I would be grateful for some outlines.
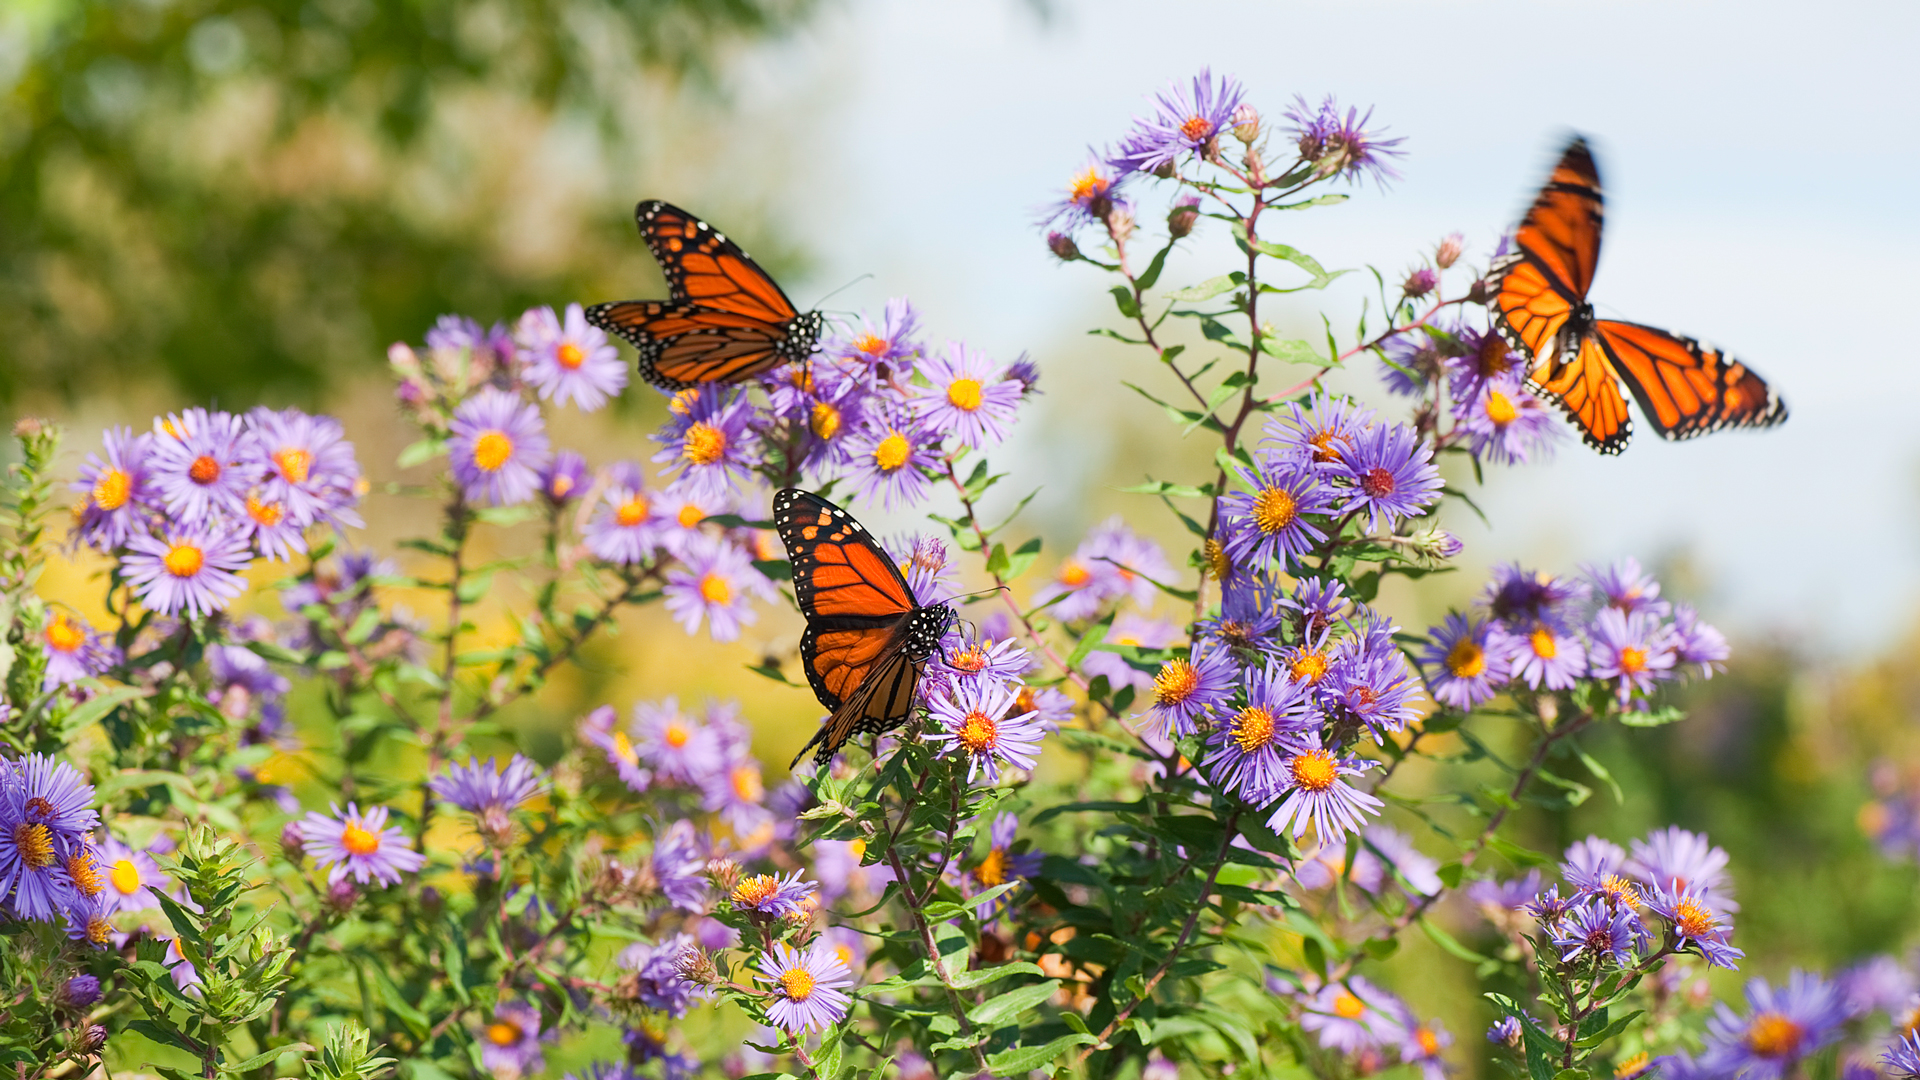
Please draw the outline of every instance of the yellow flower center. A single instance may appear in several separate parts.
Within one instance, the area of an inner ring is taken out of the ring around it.
[[[85,645],[87,638],[86,631],[65,613],[57,613],[46,627],[44,634],[49,647],[58,652],[72,654]]]
[[[1005,853],[997,848],[990,850],[973,872],[974,879],[981,885],[989,888],[1003,884],[1007,879],[1007,862]]]
[[[709,573],[702,578],[700,585],[700,592],[703,599],[709,603],[722,605],[730,603],[732,588],[728,579],[717,573]]]
[[[1601,890],[1618,902],[1630,907],[1638,907],[1641,903],[1640,896],[1632,883],[1618,875],[1609,875],[1601,882]]]
[[[247,513],[252,520],[262,526],[271,528],[278,525],[285,519],[285,509],[282,504],[275,502],[263,502],[255,493],[249,493],[246,501]]]
[[[997,744],[997,720],[976,709],[966,713],[958,734],[958,740],[969,752],[982,753],[992,750]]]
[[[1800,1025],[1779,1013],[1767,1012],[1753,1018],[1746,1036],[1746,1041],[1754,1053],[1767,1057],[1787,1057],[1797,1052],[1804,1037],[1804,1032]]]
[[[1083,204],[1106,192],[1109,186],[1109,181],[1101,175],[1096,166],[1089,166],[1086,171],[1073,177],[1069,184],[1070,197],[1072,201]]]
[[[778,879],[773,874],[762,874],[743,879],[736,886],[730,897],[737,906],[754,906],[764,901],[775,893],[778,887]]]
[[[764,788],[760,771],[756,765],[744,765],[734,768],[730,777],[732,789],[739,799],[749,802],[759,802],[764,795]]]
[[[1437,1036],[1429,1029],[1423,1027],[1416,1030],[1414,1037],[1422,1056],[1431,1057],[1438,1055],[1441,1050]]]
[[[1337,763],[1333,753],[1324,749],[1312,749],[1295,757],[1290,765],[1290,770],[1297,786],[1311,792],[1322,792],[1332,787],[1337,777]]]
[[[14,828],[14,840],[21,862],[29,869],[39,870],[52,866],[55,860],[50,829],[44,824],[22,822]]]
[[[507,463],[514,451],[514,443],[505,433],[498,430],[488,430],[481,433],[475,441],[472,450],[473,463],[482,470],[488,472],[497,471]]]
[[[1317,463],[1342,461],[1341,454],[1331,446],[1335,437],[1333,432],[1329,430],[1315,433],[1308,441],[1315,448],[1311,459]]]
[[[349,854],[363,856],[371,855],[378,851],[381,843],[381,835],[363,827],[356,821],[349,820],[342,831],[341,843]]]
[[[209,455],[201,455],[194,460],[188,469],[188,476],[194,483],[204,486],[216,482],[222,474],[222,465],[217,459]]]
[[[1269,535],[1280,532],[1295,521],[1298,516],[1298,502],[1290,492],[1279,488],[1265,488],[1256,495],[1252,511],[1252,515],[1256,524],[1262,532]]]
[[[1622,1060],[1615,1066],[1614,1075],[1617,1080],[1625,1080],[1625,1078],[1637,1075],[1644,1070],[1650,1059],[1650,1054],[1646,1051],[1641,1051]]]
[[[958,671],[976,674],[985,669],[988,659],[985,650],[976,642],[948,658],[948,666]]]
[[[1637,674],[1645,671],[1647,667],[1647,650],[1636,647],[1628,647],[1621,650],[1618,665],[1622,672],[1628,674]]]
[[[489,1041],[496,1045],[507,1046],[517,1043],[522,1037],[522,1031],[520,1027],[510,1022],[503,1020],[495,1020],[487,1029],[486,1034]]]
[[[303,483],[309,478],[312,461],[311,455],[306,449],[288,447],[280,450],[271,455],[271,459],[284,479],[291,483]]]
[[[683,454],[684,459],[695,465],[710,465],[721,460],[727,450],[728,436],[723,430],[704,422],[696,422],[690,426],[686,433]]]
[[[877,444],[871,453],[877,465],[883,472],[892,473],[905,466],[911,456],[911,446],[905,436],[897,431],[891,431],[888,436]]]
[[[848,842],[848,850],[851,856],[857,861],[863,858],[867,847],[866,841],[862,838],[856,838]]]
[[[83,850],[68,857],[66,867],[76,887],[85,895],[90,897],[99,894],[103,887],[102,878],[90,854]]]
[[[1557,654],[1557,640],[1549,629],[1544,625],[1537,625],[1529,636],[1529,643],[1535,655],[1542,659],[1553,659]]]
[[[1189,700],[1198,689],[1199,681],[1197,673],[1191,663],[1182,659],[1176,659],[1168,662],[1154,679],[1154,696],[1156,704],[1164,708],[1178,706]]]
[[[1469,679],[1481,675],[1486,669],[1486,658],[1484,649],[1469,638],[1463,637],[1453,645],[1446,657],[1445,664],[1450,673],[1457,678]]]
[[[812,995],[815,985],[815,979],[808,971],[801,967],[793,967],[784,972],[779,979],[781,988],[787,998],[794,1001],[803,1001]]]
[[[1711,935],[1715,929],[1715,918],[1711,910],[1697,901],[1689,898],[1681,900],[1675,907],[1675,923],[1680,933],[1688,937],[1699,938]]]
[[[1326,674],[1329,669],[1329,661],[1326,655],[1317,651],[1301,653],[1289,663],[1289,673],[1294,680],[1312,685],[1317,684]]]
[[[1203,553],[1209,573],[1218,581],[1225,581],[1231,573],[1232,565],[1224,546],[1217,539],[1209,538],[1203,542]]]
[[[548,485],[548,491],[551,497],[557,500],[565,498],[572,490],[574,486],[574,479],[565,473],[555,473],[550,479]]]
[[[616,756],[629,765],[637,764],[638,760],[637,753],[628,735],[623,731],[615,730],[612,735],[613,749]]]
[[[1238,713],[1232,722],[1231,736],[1243,753],[1251,753],[1272,743],[1276,726],[1275,717],[1268,709],[1258,706],[1250,706]]]
[[[163,559],[163,564],[168,572],[176,577],[183,578],[191,577],[199,573],[204,564],[204,552],[198,547],[190,543],[178,543],[170,547]]]
[[[86,939],[92,944],[103,945],[110,940],[112,929],[111,923],[102,915],[95,914],[89,917],[85,930]]]
[[[688,388],[676,392],[669,401],[669,411],[675,415],[688,415],[699,393],[698,388]]]
[[[615,517],[617,524],[622,527],[634,527],[644,522],[650,517],[650,502],[642,495],[636,494],[616,508]]]
[[[133,895],[143,884],[139,868],[131,858],[123,858],[113,864],[109,873],[109,880],[114,889],[123,897]]]
[[[1214,124],[1204,117],[1194,115],[1185,120],[1180,127],[1181,134],[1190,141],[1199,142],[1211,136],[1215,130]]]
[[[569,370],[577,370],[585,360],[585,353],[578,345],[571,342],[563,342],[556,351],[556,361],[563,367]]]
[[[91,491],[91,497],[95,505],[106,511],[116,510],[125,505],[130,497],[132,482],[128,474],[116,468],[109,467],[102,470],[96,479]]]
[[[1489,391],[1485,407],[1487,417],[1497,427],[1505,427],[1517,417],[1517,409],[1513,402],[1501,391]]]
[[[678,511],[677,520],[681,527],[689,529],[693,528],[706,518],[706,512],[696,504],[687,503]]]
[[[1091,573],[1087,568],[1076,560],[1068,559],[1062,563],[1057,573],[1057,580],[1062,584],[1072,588],[1077,588],[1086,584],[1091,579]]]
[[[809,429],[817,437],[824,440],[832,440],[840,431],[844,420],[839,409],[831,403],[822,401],[814,404],[810,412]]]
[[[863,353],[870,357],[878,357],[888,351],[890,344],[888,340],[866,332],[852,342],[852,346],[855,351]]]
[[[1359,998],[1343,988],[1337,995],[1333,1004],[1334,1013],[1341,1018],[1351,1020],[1357,1019],[1366,1013],[1366,1006]]]
[[[969,413],[976,410],[982,405],[982,387],[979,381],[971,378],[961,378],[953,381],[948,387],[947,398],[951,405]]]

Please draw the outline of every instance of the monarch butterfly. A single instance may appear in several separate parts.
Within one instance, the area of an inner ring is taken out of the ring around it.
[[[1603,454],[1618,454],[1628,443],[1632,427],[1620,386],[1624,382],[1646,419],[1662,437],[1677,441],[1727,427],[1768,427],[1785,420],[1787,408],[1762,379],[1738,361],[1699,341],[1635,323],[1598,319],[1586,297],[1596,268],[1601,238],[1603,197],[1595,164],[1584,138],[1574,137],[1516,232],[1516,251],[1493,262],[1487,283],[1498,329],[1508,343],[1531,358],[1527,381],[1536,393],[1556,403],[1580,429],[1585,442]]]
[[[811,354],[825,323],[819,311],[800,313],[771,277],[730,240],[703,221],[661,200],[638,203],[635,214],[639,230],[665,274],[669,291],[668,301],[636,300],[598,304],[585,311],[590,323],[626,339],[637,348],[640,376],[655,385],[674,391],[705,383],[730,383],[745,380],[785,363],[802,361]]]
[[[854,734],[885,732],[905,721],[912,713],[923,664],[936,650],[956,615],[948,604],[922,605],[891,558],[856,520],[820,495],[788,487],[775,494],[772,518],[790,558],[796,597],[807,624],[800,645],[803,667],[816,696],[832,713],[793,761],[795,765],[817,746],[816,763],[823,767]]]

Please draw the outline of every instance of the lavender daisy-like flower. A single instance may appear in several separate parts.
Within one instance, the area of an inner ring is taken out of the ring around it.
[[[45,646],[46,666],[42,682],[42,690],[54,690],[101,674],[119,661],[119,652],[106,635],[95,630],[80,616],[64,611],[52,611],[40,633]]]
[[[919,314],[906,298],[892,298],[887,303],[880,319],[876,321],[862,311],[860,332],[833,337],[819,351],[844,370],[870,384],[887,381],[905,369],[922,350],[915,337],[919,329]]]
[[[1490,647],[1508,667],[1512,678],[1525,681],[1529,687],[1538,688],[1543,684],[1550,690],[1570,689],[1587,671],[1586,645],[1579,637],[1542,619],[1513,629],[1496,626]]]
[[[486,386],[456,408],[451,421],[448,448],[454,478],[471,504],[505,506],[527,502],[540,488],[540,472],[551,460],[550,445],[538,408],[512,394]]]
[[[537,764],[516,753],[503,768],[496,766],[495,759],[489,758],[484,765],[472,758],[465,766],[449,764],[444,772],[428,781],[430,789],[446,802],[483,818],[493,815],[503,815],[519,807],[538,793],[543,786],[543,780]]]
[[[1425,508],[1438,499],[1443,484],[1432,461],[1432,447],[1421,440],[1412,428],[1401,424],[1381,424],[1360,433],[1343,453],[1336,474],[1351,482],[1343,509],[1366,511],[1371,529],[1391,528],[1403,519],[1424,514]]]
[[[1551,931],[1557,930],[1576,905],[1573,899],[1560,897],[1558,883],[1550,886],[1522,908],[1524,912],[1535,919],[1545,928]]]
[[[1115,205],[1115,194],[1121,178],[1100,159],[1100,155],[1093,155],[1084,170],[1073,175],[1067,183],[1064,198],[1046,207],[1039,219],[1043,226],[1064,230],[1049,236],[1049,246],[1060,252],[1052,237],[1057,236],[1069,246],[1072,242],[1068,234],[1085,225],[1103,222]]]
[[[665,444],[651,459],[666,466],[665,472],[698,496],[717,499],[725,497],[747,479],[756,457],[750,433],[751,404],[741,392],[710,385],[694,393],[684,413],[675,412],[672,421],[652,438]]]
[[[557,452],[547,466],[540,473],[540,487],[542,496],[555,507],[567,506],[585,490],[588,474],[588,467],[583,456],[573,450],[562,450]]]
[[[750,757],[741,756],[706,778],[703,787],[702,808],[719,816],[742,842],[771,824],[773,818],[764,803],[766,794],[760,764]]]
[[[574,302],[566,307],[563,321],[550,306],[526,310],[515,327],[521,377],[545,399],[561,405],[571,400],[582,412],[596,411],[625,388],[628,380],[627,366],[602,330],[587,323],[582,306]]]
[[[1359,976],[1351,976],[1343,983],[1328,983],[1306,998],[1300,1022],[1303,1029],[1316,1035],[1322,1047],[1353,1054],[1397,1044],[1404,1039],[1407,1010],[1397,997]]]
[[[147,464],[162,501],[175,525],[203,525],[217,514],[243,514],[257,449],[241,419],[229,413],[195,408],[157,420]]]
[[[1291,679],[1284,670],[1269,668],[1248,668],[1244,681],[1247,703],[1235,712],[1223,710],[1208,743],[1211,751],[1203,764],[1216,787],[1237,792],[1250,806],[1259,807],[1268,804],[1295,778],[1283,768],[1283,755],[1297,755],[1297,737],[1318,727],[1320,719],[1307,686]]]
[[[612,485],[604,492],[601,502],[585,532],[584,544],[595,557],[617,565],[635,565],[651,559],[663,545],[664,536],[670,524],[660,512],[659,496],[643,489]]]
[[[1920,1077],[1920,1032],[1908,1031],[1896,1042],[1890,1048],[1880,1059],[1894,1075],[1908,1077]]]
[[[1006,366],[994,362],[983,352],[959,342],[949,342],[945,356],[928,356],[916,366],[929,385],[918,390],[908,405],[914,417],[928,431],[951,437],[960,445],[977,450],[1001,443],[1006,437],[1023,394],[1021,384],[1007,380]]]
[[[850,472],[857,496],[866,501],[891,509],[898,505],[912,505],[924,499],[932,488],[923,471],[938,466],[938,438],[918,424],[875,415],[868,418],[861,428],[847,436],[847,449],[851,462]]]
[[[1325,677],[1316,690],[1323,707],[1331,714],[1362,723],[1379,742],[1390,732],[1397,732],[1419,716],[1415,705],[1419,681],[1389,637],[1384,645],[1354,646],[1350,638],[1326,669]]]
[[[766,1009],[769,1022],[790,1034],[828,1028],[845,1018],[852,1002],[844,990],[853,984],[853,975],[829,943],[816,941],[803,951],[778,941],[759,960],[758,965],[766,980],[771,983],[775,996]]]
[[[830,471],[836,473],[851,461],[850,435],[864,428],[869,414],[869,403],[873,400],[861,377],[814,379],[812,392],[802,397],[796,420],[805,435],[801,465],[813,475],[821,476]],[[823,373],[834,369],[823,362],[820,366]]]
[[[1569,846],[1559,867],[1562,876],[1569,885],[1583,893],[1592,894],[1604,892],[1607,880],[1625,872],[1626,852],[1619,845],[1596,836],[1590,836]]]
[[[1591,644],[1588,656],[1591,676],[1596,679],[1615,680],[1618,697],[1624,703],[1634,692],[1649,693],[1658,681],[1671,677],[1676,658],[1672,645],[1671,629],[1652,613],[1640,612],[1629,615],[1614,607],[1606,607],[1597,614],[1590,628]]]
[[[863,897],[876,897],[895,876],[885,863],[863,864],[867,849],[865,840],[857,838],[849,841],[817,840],[813,846],[815,868],[820,881],[820,890],[823,900],[829,903],[851,892]]]
[[[637,793],[645,793],[652,785],[653,771],[642,763],[630,733],[619,725],[616,712],[611,705],[603,705],[591,711],[578,725],[578,732],[581,738],[601,749],[621,780]]]
[[[1645,839],[1631,841],[1631,855],[1621,866],[1621,870],[1650,885],[1684,890],[1695,889],[1707,894],[1716,909],[1725,912],[1739,911],[1739,905],[1726,894],[1729,887],[1726,869],[1730,857],[1723,849],[1712,845],[1706,836],[1673,826],[1651,832]]]
[[[1187,736],[1197,730],[1197,720],[1211,714],[1230,698],[1235,687],[1236,664],[1223,650],[1201,650],[1186,658],[1176,658],[1166,662],[1154,679],[1148,699],[1151,705],[1146,727],[1161,738]]]
[[[695,633],[705,618],[712,640],[724,642],[737,639],[742,626],[757,621],[757,614],[749,604],[750,595],[769,601],[776,595],[770,581],[752,565],[751,556],[742,548],[720,537],[701,537],[690,543],[684,556],[685,566],[669,571],[663,591],[666,610],[690,634]]]
[[[1209,69],[1203,68],[1187,88],[1175,82],[1155,97],[1153,114],[1135,118],[1133,128],[1124,136],[1109,163],[1122,173],[1150,172],[1188,152],[1204,155],[1217,148],[1217,139],[1223,131],[1233,126],[1233,114],[1245,95],[1238,80],[1228,76],[1216,82]]]
[[[96,891],[92,896],[76,893],[62,913],[66,922],[67,935],[70,940],[99,949],[109,948],[116,932],[110,920],[112,910],[106,898]],[[98,997],[97,982],[94,989],[94,997]]]
[[[1571,963],[1585,956],[1588,962],[1609,961],[1617,965],[1626,966],[1634,961],[1634,947],[1639,934],[1638,920],[1630,910],[1614,908],[1600,900],[1574,908],[1556,931],[1553,938],[1554,946],[1562,950],[1560,958],[1561,963]]]
[[[1175,644],[1182,636],[1180,626],[1168,620],[1148,618],[1128,611],[1114,620],[1106,635],[1104,644],[1149,649],[1161,649]],[[1090,679],[1105,675],[1110,688],[1132,687],[1138,692],[1150,689],[1155,674],[1150,667],[1144,668],[1129,660],[1118,652],[1101,649],[1089,654],[1082,663],[1082,671]]]
[[[104,883],[102,894],[113,912],[144,910],[157,905],[154,894],[172,889],[171,879],[161,871],[151,854],[147,850],[133,848],[117,838],[109,836],[97,846],[97,861],[103,873]]]
[[[980,680],[1004,682],[1017,679],[1033,668],[1033,658],[1012,638],[995,640],[979,632],[964,632],[955,627],[942,643],[929,673],[946,680]],[[927,595],[916,590],[916,595]]]
[[[1502,881],[1490,879],[1475,882],[1468,887],[1467,894],[1475,903],[1501,911],[1522,911],[1540,891],[1542,876],[1538,869],[1533,869],[1524,877]]]
[[[679,707],[676,698],[669,697],[658,703],[636,703],[632,711],[632,742],[639,760],[651,766],[662,780],[696,788],[723,767],[726,759],[725,748],[717,732],[711,727],[687,716]]]
[[[461,315],[445,314],[436,319],[434,326],[425,333],[425,344],[429,349],[438,350],[468,349],[484,356],[486,363],[504,367],[512,355],[512,336],[504,322],[497,322],[490,328],[484,328],[475,320]]]
[[[165,539],[149,536],[133,536],[127,541],[128,553],[121,561],[121,575],[133,585],[140,603],[154,611],[171,615],[183,612],[202,617],[223,609],[246,589],[246,581],[237,574],[251,562],[251,549],[243,533],[236,530],[182,527],[168,532]]]
[[[1266,573],[1231,574],[1221,581],[1220,613],[1200,620],[1195,629],[1199,638],[1240,652],[1276,656],[1281,648],[1279,633],[1286,620],[1283,611],[1287,601],[1277,582]]]
[[[1011,881],[1029,880],[1038,874],[1045,857],[1038,852],[1013,852],[1019,822],[1016,814],[1000,813],[994,819],[989,832],[989,847],[979,862],[965,873],[962,887],[971,893],[996,888]],[[976,916],[984,925],[1011,908],[1011,894],[1004,894],[976,907]]]
[[[1505,656],[1495,650],[1490,640],[1492,624],[1456,612],[1450,614],[1443,625],[1429,629],[1429,642],[1419,658],[1428,673],[1427,688],[1436,700],[1465,711],[1494,697],[1509,675]]]
[[[1720,669],[1731,653],[1726,639],[1717,629],[1699,621],[1697,613],[1690,604],[1680,603],[1673,606],[1673,647],[1677,663],[1698,665],[1702,677],[1710,677],[1714,671]]]
[[[959,590],[947,543],[934,535],[917,533],[884,541],[883,546],[899,565],[913,595],[925,604],[956,595]]]
[[[802,911],[804,901],[814,893],[817,884],[801,880],[801,871],[795,871],[785,877],[775,873],[743,876],[728,896],[736,909],[751,911],[775,917],[781,917]]]
[[[1794,1070],[1803,1059],[1840,1037],[1846,1014],[1845,1004],[1835,985],[1812,973],[1794,969],[1785,988],[1775,988],[1762,979],[1750,980],[1744,988],[1750,1011],[1743,1018],[1722,1002],[1707,1023],[1706,1048],[1699,1063],[1714,1075],[1743,1077],[1747,1080],[1776,1080]]]
[[[1376,424],[1377,413],[1346,399],[1317,391],[1304,405],[1297,401],[1289,404],[1287,416],[1270,419],[1263,426],[1264,441],[1273,443],[1278,451],[1296,456],[1326,470],[1336,467],[1361,433]]]
[[[1626,557],[1606,567],[1584,565],[1581,569],[1593,584],[1605,606],[1627,615],[1642,614],[1658,617],[1667,615],[1671,606],[1660,598],[1661,587],[1658,581],[1644,571],[1636,559]]]
[[[1577,601],[1585,599],[1589,592],[1588,585],[1576,579],[1559,578],[1544,572],[1525,569],[1516,562],[1496,566],[1482,597],[1494,617],[1511,627],[1528,626],[1543,620],[1560,631],[1568,625],[1567,607]]]
[[[1295,612],[1297,622],[1303,634],[1318,634],[1344,617],[1349,605],[1344,596],[1345,585],[1337,579],[1323,581],[1317,577],[1305,577],[1297,580],[1293,594],[1279,598],[1279,605]]]
[[[1407,888],[1418,895],[1431,896],[1438,894],[1445,885],[1437,874],[1439,863],[1421,852],[1407,835],[1385,825],[1376,824],[1365,827],[1362,834],[1365,848],[1361,854],[1376,857],[1392,868]]]
[[[1501,464],[1520,464],[1536,457],[1549,457],[1559,431],[1549,410],[1541,400],[1526,390],[1518,371],[1481,382],[1475,394],[1464,406],[1464,428],[1472,437],[1471,449],[1473,454]]]
[[[1277,833],[1290,828],[1294,838],[1303,835],[1310,823],[1322,845],[1340,844],[1348,834],[1362,828],[1366,815],[1377,814],[1384,804],[1380,800],[1347,784],[1341,777],[1361,775],[1376,763],[1356,758],[1340,758],[1307,736],[1294,736],[1286,740],[1281,759],[1281,783],[1288,791],[1266,824]]]
[[[1442,1051],[1453,1043],[1452,1035],[1436,1021],[1426,1024],[1413,1024],[1401,1048],[1401,1058],[1403,1062],[1417,1065],[1420,1069],[1424,1080],[1443,1080],[1447,1071],[1442,1056]]]
[[[282,506],[294,526],[301,528],[320,522],[356,527],[364,524],[355,509],[360,499],[361,472],[351,443],[346,440],[343,424],[331,417],[312,416],[295,409],[276,411],[260,407],[247,416],[256,451],[265,466],[259,475],[257,498],[261,503]]]
[[[1372,114],[1371,108],[1363,115],[1350,106],[1343,116],[1333,97],[1329,95],[1316,108],[1299,95],[1285,115],[1295,126],[1294,135],[1301,161],[1315,165],[1317,174],[1324,176],[1343,175],[1352,183],[1364,175],[1371,175],[1380,186],[1399,176],[1387,159],[1402,156],[1401,139],[1382,139],[1366,128]]]
[[[397,884],[404,873],[418,870],[425,862],[424,856],[411,848],[411,841],[400,827],[387,827],[389,809],[383,806],[373,806],[364,813],[351,801],[345,813],[334,803],[331,817],[314,811],[299,823],[305,851],[314,858],[317,867],[332,867],[327,878],[330,884],[339,882],[350,876],[361,885],[375,880],[388,884]]]
[[[1056,568],[1054,580],[1037,590],[1033,599],[1034,608],[1049,608],[1055,617],[1066,622],[1078,622],[1096,615],[1107,602],[1129,595],[1143,605],[1151,603],[1155,589],[1153,580],[1168,581],[1172,570],[1158,544],[1137,535],[1118,515],[1093,528],[1075,551]]]
[[[988,785],[998,783],[1004,766],[1030,771],[1034,767],[1044,733],[1035,712],[1013,712],[1017,700],[1015,692],[1003,684],[984,682],[960,683],[929,703],[929,715],[938,728],[925,736],[928,741],[940,744],[942,756],[960,755],[967,759],[969,784],[983,774]]]
[[[162,497],[148,466],[154,435],[143,433],[136,436],[129,427],[108,428],[104,434],[104,456],[91,453],[71,489],[85,496],[76,527],[79,536],[100,551],[111,551],[124,545],[130,536],[147,532],[148,515]]]
[[[241,533],[261,555],[275,561],[291,561],[294,556],[308,551],[304,530],[283,502],[265,501],[256,489],[247,493],[245,514],[238,522]]]
[[[666,938],[655,944],[636,943],[621,951],[617,961],[620,967],[633,973],[635,996],[641,1005],[662,1012],[675,1019],[683,1018],[694,1001],[706,996],[708,991],[680,977],[680,959],[697,944],[690,935],[679,933]]]
[[[482,1033],[481,1050],[482,1066],[496,1075],[512,1078],[539,1071],[545,1064],[541,1045],[541,1015],[537,1006],[524,1002],[505,1002],[496,1006],[492,1019]]]
[[[1468,403],[1478,397],[1486,384],[1509,375],[1523,373],[1523,358],[1509,346],[1499,334],[1490,329],[1480,329],[1461,322],[1452,327],[1453,345],[1445,360],[1450,398],[1457,403]],[[1518,383],[1516,389],[1525,390],[1524,383]]]
[[[1886,1013],[1899,1023],[1902,1012],[1907,1010],[1920,986],[1916,984],[1915,974],[1893,956],[1878,954],[1842,970],[1835,979],[1851,1016],[1857,1017],[1876,1011]]]
[[[1744,957],[1744,952],[1728,943],[1731,927],[1721,925],[1720,916],[1706,892],[1696,886],[1671,888],[1656,885],[1645,893],[1647,908],[1667,920],[1681,951],[1691,948],[1698,952],[1710,966],[1735,969],[1737,960]]]
[[[708,893],[706,870],[707,857],[691,821],[683,819],[674,822],[656,836],[649,864],[664,897],[675,907],[687,912],[698,912],[704,909]]]
[[[44,823],[30,819],[19,790],[0,793],[0,901],[6,901],[14,913],[23,918],[51,923],[78,897],[64,866],[53,829]]]
[[[1521,1025],[1516,1017],[1506,1016],[1489,1027],[1486,1033],[1486,1040],[1492,1044],[1513,1046],[1518,1044],[1522,1036]]]
[[[1326,514],[1332,510],[1334,492],[1305,463],[1279,455],[1267,455],[1257,471],[1236,467],[1235,473],[1250,491],[1232,491],[1220,499],[1220,512],[1225,528],[1224,547],[1235,566],[1262,565],[1278,560],[1284,565],[1327,538],[1324,531],[1305,517],[1310,514]]]
[[[1422,328],[1393,335],[1383,346],[1384,358],[1382,377],[1389,392],[1400,396],[1415,397],[1422,395],[1442,375],[1445,358],[1437,339]]]

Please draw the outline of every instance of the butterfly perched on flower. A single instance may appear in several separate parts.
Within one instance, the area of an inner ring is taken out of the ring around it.
[[[934,654],[956,615],[948,604],[922,605],[895,563],[861,524],[822,496],[790,487],[775,493],[772,519],[789,555],[796,598],[807,624],[800,643],[802,666],[819,701],[832,712],[819,731],[794,759],[795,765],[817,746],[815,760],[822,768],[854,734],[886,732],[904,722],[912,713],[923,665]]]
[[[1495,261],[1488,275],[1488,293],[1498,329],[1509,344],[1529,357],[1528,386],[1561,407],[1589,445],[1604,454],[1616,454],[1626,447],[1633,430],[1621,385],[1631,392],[1643,416],[1664,439],[1680,440],[1729,427],[1768,427],[1784,421],[1788,410],[1763,379],[1738,361],[1699,341],[1635,323],[1597,318],[1587,296],[1600,250],[1603,198],[1594,160],[1584,138],[1574,137],[1516,232],[1515,251]]]
[[[672,391],[708,383],[745,381],[780,365],[805,360],[813,351],[825,321],[820,311],[800,312],[768,274],[731,241],[702,220],[661,200],[648,200],[636,206],[637,227],[666,276],[669,299],[601,303],[585,310],[589,322],[632,343],[638,352],[640,375],[652,384]]]

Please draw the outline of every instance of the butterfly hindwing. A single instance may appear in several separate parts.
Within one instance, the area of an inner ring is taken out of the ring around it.
[[[1556,404],[1579,431],[1587,445],[1604,454],[1618,454],[1627,445],[1632,433],[1632,422],[1615,372],[1603,350],[1592,337],[1581,339],[1578,349],[1566,363],[1557,364],[1537,382],[1530,379],[1528,385],[1537,394]]]
[[[1637,402],[1642,413],[1663,437],[1682,440],[1727,427],[1768,427],[1786,419],[1786,407],[1765,382],[1739,362],[1696,340],[1651,327],[1612,320],[1599,320],[1594,332]]]

